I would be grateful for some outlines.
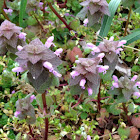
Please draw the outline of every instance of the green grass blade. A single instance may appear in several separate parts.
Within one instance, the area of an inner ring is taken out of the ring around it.
[[[19,24],[22,28],[24,25],[23,18],[26,11],[27,0],[21,0],[20,7],[19,20]]]
[[[116,11],[121,1],[122,0],[111,0],[109,4],[109,6],[110,16],[104,15],[103,21],[99,35],[103,37],[107,36],[108,33],[111,26],[112,21]],[[98,42],[97,45],[99,44]]]
[[[127,45],[128,45],[133,42],[138,40],[139,38],[140,40],[140,29],[126,36],[121,38],[121,40],[127,40],[126,46]]]
[[[0,13],[2,13],[3,6],[4,4],[4,0],[1,0],[0,3]]]

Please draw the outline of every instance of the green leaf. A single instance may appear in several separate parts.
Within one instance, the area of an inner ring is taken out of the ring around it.
[[[132,103],[128,105],[128,111],[132,113],[133,113],[135,109],[133,101]]]
[[[82,112],[80,116],[81,118],[82,119],[86,119],[88,116],[88,114],[83,112],[83,114]]]
[[[103,37],[107,36],[108,33],[111,26],[112,21],[115,13],[121,1],[122,0],[111,0],[109,4],[109,10],[111,15],[110,16],[104,15],[103,21],[99,35]],[[95,44],[97,45],[100,43]]]
[[[120,39],[123,40],[127,40],[127,41],[126,45],[130,45],[129,44],[140,39],[140,29],[136,31]]]
[[[8,134],[8,138],[10,138],[10,140],[14,140],[15,139],[15,135],[13,130],[10,130],[10,133]]]
[[[127,138],[130,134],[130,128],[123,128],[119,127],[118,130],[118,134],[122,137],[123,136],[127,136]]]
[[[0,14],[2,11],[4,3],[4,0],[1,0],[0,3]]]
[[[20,7],[19,20],[19,25],[22,27],[24,27],[24,23],[23,19],[26,11],[27,0],[21,0]]]
[[[117,105],[116,104],[112,104],[109,108],[109,110],[108,111],[114,115],[119,115],[121,112],[121,110],[117,108]]]

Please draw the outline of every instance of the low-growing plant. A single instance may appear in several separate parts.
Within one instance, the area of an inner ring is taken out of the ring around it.
[[[3,56],[0,66],[0,89],[2,90],[0,93],[1,99],[0,108],[3,108],[0,112],[0,127],[4,127],[0,131],[2,135],[0,138],[4,138],[4,135],[11,139],[30,139],[34,140],[41,139],[79,139],[83,140],[100,139],[114,139],[116,132],[121,139],[132,138],[132,125],[136,126],[135,130],[138,135],[136,121],[139,122],[139,114],[137,114],[140,109],[139,105],[140,89],[140,77],[136,68],[139,61],[139,48],[136,46],[127,46],[140,38],[140,30],[132,31],[128,36],[129,30],[129,24],[133,6],[137,0],[133,1],[121,0],[113,0],[109,1],[103,0],[95,0],[75,1],[67,0],[63,1],[41,0],[15,0],[12,2],[4,0],[0,5],[0,10],[2,22],[0,28],[0,55]],[[127,6],[129,10],[123,31],[120,25],[117,29],[117,18],[122,18],[122,15],[115,12],[120,4],[122,9]],[[137,62],[132,68],[133,73],[131,77],[131,70],[121,59],[125,59],[126,62],[131,62],[137,56]],[[11,129],[6,133],[3,132],[9,127],[15,127],[15,132]],[[116,30],[121,30],[121,33],[116,33],[117,36],[112,36]],[[24,123],[21,130],[17,128]],[[112,26],[110,33],[109,31],[112,23],[116,24]],[[131,113],[136,113],[131,119]],[[135,57],[134,52],[138,52]],[[50,126],[54,126],[52,130]]]

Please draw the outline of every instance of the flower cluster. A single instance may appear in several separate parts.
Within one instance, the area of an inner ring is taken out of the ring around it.
[[[32,75],[34,79],[37,79],[43,71],[43,65],[46,68],[55,75],[59,77],[60,77],[60,75],[57,71],[57,67],[61,62],[61,61],[57,56],[56,54],[46,47],[45,46],[38,38],[30,42],[29,44],[22,47],[20,46],[18,46],[19,51],[15,54],[19,57],[15,60],[19,63],[20,67],[13,69],[13,71],[18,69],[20,73],[21,72],[23,72],[28,66],[29,71]],[[17,70],[16,72],[18,72]]]
[[[138,99],[140,96],[140,89],[139,91],[140,85],[140,81],[137,80],[139,79],[137,75],[134,75],[130,80],[127,76],[121,77],[118,79],[117,76],[113,75],[113,83],[112,90],[114,90],[114,88],[119,89],[120,89],[124,96],[126,100],[130,99],[131,95],[133,95],[137,96]]]
[[[26,98],[20,99],[16,102],[16,113],[15,111],[14,116],[19,118],[20,120],[25,119],[26,119],[27,123],[29,124],[33,124],[36,120],[34,108],[31,103],[32,103],[33,100],[37,98],[33,95],[27,95],[29,96],[24,97]]]
[[[2,55],[6,53],[7,51],[8,50],[13,53],[14,53],[18,50],[16,49],[17,45],[22,45],[23,42],[22,42],[18,40],[18,36],[21,32],[21,30],[22,28],[17,26],[9,21],[7,20],[6,20],[1,24],[0,29],[0,54]]]
[[[102,59],[105,55],[104,53],[100,53],[97,57],[93,58],[80,58],[74,62],[78,64],[76,65],[78,66],[74,67],[74,71],[71,72],[71,76],[72,78],[70,80],[70,86],[77,85],[75,86],[80,86],[82,90],[86,89],[87,86],[88,94],[91,95],[92,95],[94,89],[94,93],[96,93],[99,85],[100,85],[100,78],[99,73],[102,73],[103,71],[104,75],[109,68],[110,67],[106,65],[104,66],[98,64],[102,61]]]
[[[88,22],[89,26],[91,26],[98,22],[102,14],[109,15],[110,15],[108,7],[108,2],[107,4],[106,0],[87,0],[85,1],[81,3],[80,4],[85,7],[78,13],[77,17],[81,18],[82,20],[85,19],[86,15],[87,15],[89,23]]]
[[[6,14],[12,15],[13,10],[11,9],[2,9],[4,10]]]

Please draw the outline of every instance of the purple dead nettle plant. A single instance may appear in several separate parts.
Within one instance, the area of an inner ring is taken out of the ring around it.
[[[87,15],[88,21],[88,25],[91,26],[98,22],[101,16],[104,15],[104,14],[109,16],[110,15],[108,5],[109,4],[105,1],[107,0],[87,0],[85,1],[81,3],[80,4],[85,7],[77,14],[77,18],[78,17],[82,20],[84,20],[86,17]]]
[[[22,40],[20,40],[19,35],[21,34],[21,30],[22,28],[17,26],[9,21],[7,20],[6,20],[3,22],[2,23],[0,27],[0,55],[4,55],[7,51],[11,51],[9,52],[14,53],[17,51],[17,46],[19,45],[23,45],[25,42]]]
[[[133,95],[137,97],[135,98],[139,98],[140,96],[140,88],[139,90],[140,86],[140,81],[137,75],[134,75],[131,79],[126,76],[123,76],[118,79],[117,76],[113,75],[113,83],[112,90],[114,90],[113,94],[114,92],[117,96],[119,94],[123,94],[123,95],[127,102],[131,97]],[[111,90],[110,93],[111,95]]]
[[[96,95],[98,90],[98,89],[100,85],[100,78],[99,73],[103,73],[102,72],[105,74],[107,72],[105,71],[109,69],[109,66],[105,65],[105,66],[99,64],[101,63],[103,58],[106,55],[103,53],[99,53],[97,57],[93,58],[80,58],[74,62],[78,65],[77,66],[72,68],[75,70],[71,72],[70,86],[74,87],[75,89],[75,91],[77,87],[78,89],[79,87],[79,93],[81,93],[85,91],[86,88],[88,92],[89,97],[91,94],[92,96],[93,91]],[[78,92],[76,91],[76,95]]]
[[[60,55],[60,51],[56,52],[54,52],[49,49],[50,45],[49,43],[48,46],[44,45],[38,38],[36,38],[28,44],[22,47],[23,46],[18,46],[18,50],[20,50],[15,54],[19,57],[16,58],[16,63],[17,61],[19,65],[20,66],[13,69],[13,72],[22,72],[26,70],[30,71],[28,73],[29,82],[30,81],[32,83],[36,90],[38,90],[38,89],[43,83],[47,81],[50,74],[51,73],[57,77],[61,77],[61,74],[58,72],[57,67],[57,66],[61,64],[61,60],[56,56]],[[50,43],[52,43],[51,41]],[[49,80],[48,82],[50,82]]]
[[[31,124],[35,123],[36,119],[34,108],[32,104],[30,103],[32,103],[34,99],[36,99],[34,95],[27,95],[29,96],[24,97],[26,98],[20,99],[16,102],[16,113],[15,111],[14,116],[19,118],[20,120],[25,119],[27,120],[25,121],[29,124]]]
[[[58,71],[57,68],[62,62],[59,58],[60,54],[63,50],[61,48],[57,50],[54,52],[49,49],[49,48],[53,43],[52,44],[53,39],[51,36],[45,45],[37,38],[30,42],[30,43],[23,46],[24,47],[20,46],[17,47],[19,51],[15,53],[18,57],[17,56],[16,61],[19,65],[19,67],[13,68],[12,71],[18,73],[23,72],[27,69],[27,76],[30,82],[36,90],[36,93],[41,93],[43,108],[43,113],[45,116],[48,114],[47,109],[49,109],[46,102],[46,90],[51,86],[57,86],[59,81],[57,77],[61,77],[61,75]],[[27,123],[29,124],[34,123],[36,119],[34,109],[31,103],[35,98],[34,94],[23,99],[19,99],[16,103],[16,109],[15,116],[19,118],[20,119],[26,119]],[[47,116],[44,120],[45,122],[45,139],[47,139],[48,135],[48,126],[49,124]],[[58,81],[56,85],[54,81]],[[39,94],[36,96],[37,98]],[[51,99],[51,98],[52,97],[48,98]]]

